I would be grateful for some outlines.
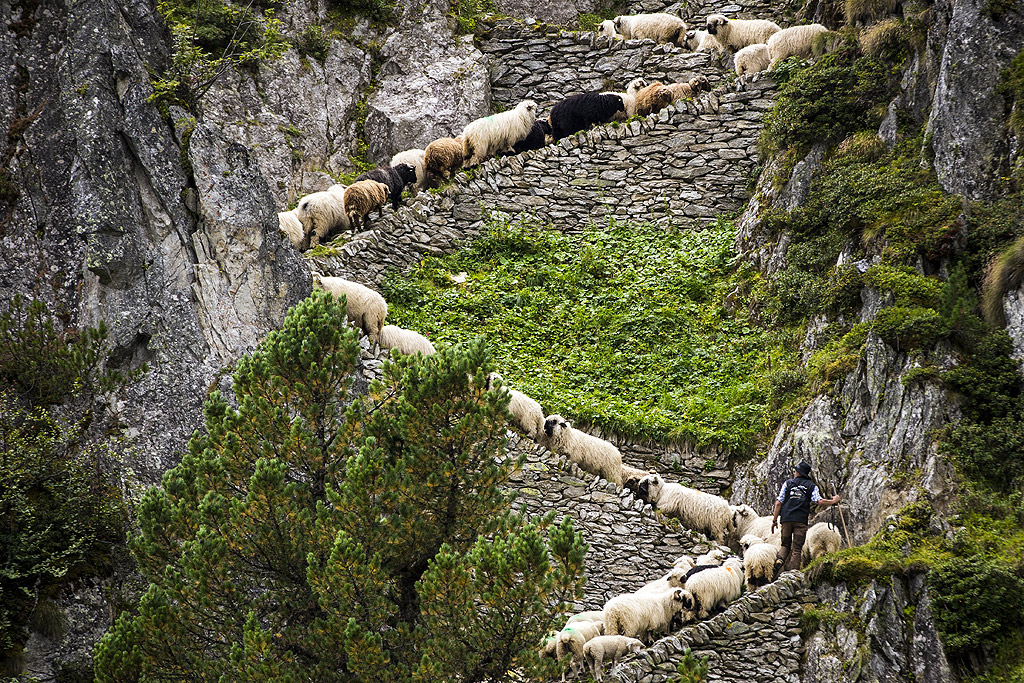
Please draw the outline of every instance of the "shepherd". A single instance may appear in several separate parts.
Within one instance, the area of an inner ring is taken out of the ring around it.
[[[776,562],[776,572],[802,568],[802,550],[808,527],[808,521],[812,504],[824,507],[838,504],[841,499],[837,493],[832,499],[823,499],[816,484],[810,477],[812,465],[805,461],[800,461],[794,469],[794,477],[783,483],[775,504],[771,529],[774,534],[781,513],[782,520],[781,533],[781,545]]]

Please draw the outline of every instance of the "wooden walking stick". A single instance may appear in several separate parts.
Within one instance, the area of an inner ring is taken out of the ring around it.
[[[844,533],[846,539],[847,547],[852,547],[852,545],[846,523],[845,522],[845,518],[840,505],[839,510],[840,518],[842,525]],[[833,498],[837,493],[838,489],[837,486],[831,485],[831,481],[830,484],[833,492],[832,494]],[[839,506],[838,502],[836,505]]]

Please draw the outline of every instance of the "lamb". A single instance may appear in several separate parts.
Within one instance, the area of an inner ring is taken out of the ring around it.
[[[693,97],[703,92],[709,92],[713,89],[710,82],[705,75],[694,76],[688,83],[674,83],[667,86],[674,100],[672,101],[685,97]]]
[[[644,649],[643,642],[638,639],[617,635],[596,636],[584,645],[584,659],[594,678],[599,683],[602,679],[602,669],[605,662],[610,662],[612,666],[622,657],[628,654],[637,653]]]
[[[757,73],[766,70],[769,64],[769,53],[767,44],[759,44],[761,43],[747,46],[739,50],[735,55],[734,60],[734,64],[737,76],[741,77],[745,74],[752,73]]]
[[[279,228],[288,238],[296,249],[302,249],[304,238],[304,228],[296,213],[298,209],[278,213],[279,223]]]
[[[657,594],[630,594],[614,597],[605,604],[604,613],[605,635],[623,635],[649,642],[651,637],[665,632],[669,629],[673,619],[685,610],[692,610],[694,605],[693,598],[688,591],[681,588],[676,588]]]
[[[674,99],[670,90],[661,83],[656,81],[640,90],[636,96],[636,114],[640,116],[646,116],[650,114],[659,112],[663,109],[671,104]]]
[[[544,413],[539,403],[533,399],[519,391],[503,386],[510,396],[508,411],[516,425],[531,438],[536,440],[543,431],[544,425]],[[495,372],[490,374],[487,380],[486,389],[491,390],[504,383],[501,375]]]
[[[649,582],[635,592],[635,595],[657,593],[661,593],[674,588],[680,588],[684,587],[685,579],[688,569],[681,567],[675,567],[663,576],[659,578]]]
[[[388,313],[387,303],[379,293],[363,285],[336,277],[325,277],[315,273],[314,280],[318,282],[321,288],[337,297],[345,296],[347,300],[347,307],[346,312],[348,319],[363,330],[371,339],[375,338],[380,334],[382,325]]]
[[[519,154],[526,151],[544,148],[546,144],[546,138],[551,132],[551,128],[547,121],[543,120],[535,120],[527,136],[512,146],[511,154]]]
[[[387,185],[392,203],[393,210],[397,210],[401,203],[401,196],[406,185],[415,183],[417,179],[415,167],[407,163],[402,163],[397,166],[386,168],[378,168],[357,176],[356,181],[371,180]]]
[[[548,632],[542,641],[539,650],[540,658],[548,658],[557,659],[556,647],[557,643],[557,632]]]
[[[657,473],[642,479],[638,487],[638,494],[653,503],[668,516],[677,518],[686,526],[703,533],[713,539],[719,544],[723,544],[732,529],[732,515],[728,502],[718,496],[706,493],[674,483],[668,483]]]
[[[514,109],[478,119],[467,125],[463,132],[463,164],[468,167],[476,166],[487,158],[514,145],[528,136],[536,118],[536,103],[531,100],[523,100]]]
[[[425,163],[425,150],[421,149],[411,149],[395,154],[390,161],[390,167],[395,167],[401,164],[407,164],[411,166],[415,169],[416,179],[412,187],[415,192],[421,192],[426,189],[427,181],[427,177]]]
[[[781,548],[781,529],[778,525],[773,533],[772,528],[772,516],[759,516],[749,505],[731,506],[733,525],[735,532],[735,536],[739,538],[749,534],[758,536],[765,542]]]
[[[826,27],[820,24],[808,24],[810,25],[795,26],[777,32],[766,41],[770,58],[768,66],[769,71],[780,61],[793,56],[797,56],[809,59],[813,54],[812,44],[815,37],[828,31]]]
[[[744,578],[742,561],[737,558],[730,558],[722,566],[709,569],[695,574],[686,581],[686,589],[692,597],[693,606],[691,610],[698,619],[704,619],[708,617],[711,611],[740,597],[742,591]]]
[[[626,92],[602,92],[601,95],[615,95],[621,99],[623,103],[623,111],[615,113],[611,120],[617,120],[624,121],[630,118],[636,114],[636,97],[641,88],[647,86],[647,81],[643,78],[635,78],[627,84]]]
[[[673,43],[679,46],[684,45],[687,28],[685,22],[677,16],[665,13],[654,13],[628,16],[617,16],[613,21],[614,30],[626,39],[650,39],[660,43]]]
[[[450,179],[453,173],[461,169],[463,165],[463,136],[453,138],[441,138],[428,144],[425,150],[424,164],[426,172],[435,177],[440,177],[446,180]]]
[[[364,230],[368,224],[368,215],[374,210],[378,210],[378,217],[382,216],[383,208],[389,197],[390,189],[388,185],[372,180],[363,180],[354,183],[344,190],[343,201],[346,215],[352,225],[358,225],[361,218]]]
[[[778,548],[771,544],[766,543],[757,535],[747,534],[739,541],[743,551],[744,578],[748,588],[756,588],[770,583],[774,578],[775,563],[778,556]]]
[[[604,633],[604,624],[600,621],[595,622],[577,622],[559,632],[556,638],[556,658],[560,660],[567,655],[571,655],[571,668],[574,678],[582,666],[584,657],[584,648],[586,643]],[[564,682],[566,672],[562,672],[562,681]]]
[[[544,425],[544,431],[551,449],[566,456],[586,471],[602,477],[608,481],[620,485],[622,473],[621,454],[615,446],[604,440],[577,430],[567,421],[559,415],[547,416]]]
[[[311,193],[300,200],[294,212],[302,227],[302,244],[297,248],[301,251],[316,246],[333,233],[349,230],[352,225],[344,207],[344,197],[345,185],[332,185],[327,191]]]
[[[813,525],[808,529],[802,551],[802,562],[806,564],[826,554],[838,551],[841,546],[842,540],[837,531],[830,527],[828,523],[821,522]]]
[[[385,325],[380,330],[378,341],[380,346],[391,349],[392,353],[396,352],[407,355],[413,355],[417,353],[427,356],[436,353],[436,349],[428,339],[416,332],[393,325]]]
[[[756,44],[768,42],[769,37],[781,30],[776,23],[766,20],[730,20],[720,13],[706,17],[706,25],[708,32],[716,38],[720,44],[735,51],[746,46]]]
[[[615,117],[616,113],[625,111],[625,106],[621,97],[617,94],[589,93],[582,93],[567,97],[553,106],[549,115],[549,123],[552,129],[551,134],[555,141],[578,132],[596,124],[607,123]]]

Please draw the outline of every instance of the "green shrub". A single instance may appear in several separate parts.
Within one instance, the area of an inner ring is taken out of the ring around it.
[[[460,34],[473,34],[478,32],[480,20],[485,16],[495,12],[495,7],[492,0],[451,0],[451,14],[456,22],[456,32]]]
[[[676,683],[706,683],[709,671],[708,657],[696,657],[690,648],[686,648],[683,652],[683,656],[677,666],[678,679],[676,679]]]
[[[805,152],[815,143],[826,142],[865,128],[876,128],[880,117],[870,112],[889,98],[893,79],[883,62],[867,57],[857,58],[857,47],[846,45],[838,51],[824,56],[812,65],[796,72],[781,85],[775,103],[766,118],[761,138],[761,151],[764,156],[791,147]]]
[[[896,305],[879,311],[873,325],[873,330],[889,344],[898,350],[904,351],[917,348],[927,348],[932,346],[949,332],[945,321],[939,313],[933,309],[921,307]]]
[[[300,54],[317,59],[319,62],[324,63],[328,55],[330,46],[330,34],[320,25],[313,24],[308,26],[304,29],[296,43],[296,47]]]
[[[884,292],[892,293],[895,297],[895,303],[901,305],[913,305],[930,307],[934,308],[938,307],[940,295],[942,291],[943,283],[936,278],[922,276],[913,268],[909,266],[894,266],[883,264],[877,264],[868,269],[864,276],[864,281]]]
[[[112,389],[125,378],[118,373],[102,371],[104,329],[64,330],[40,301],[25,305],[17,296],[0,319],[0,482],[0,628],[0,670],[16,676],[23,662],[22,647],[31,631],[56,639],[64,630],[64,617],[53,601],[70,582],[108,572],[116,549],[123,547],[127,518],[119,487],[106,474],[114,456],[111,445],[92,442],[88,436],[92,417],[92,397],[99,391]],[[57,410],[51,406],[78,398]]]
[[[1017,575],[1014,566],[998,559],[973,556],[952,558],[938,567],[929,576],[931,604],[937,627],[941,634],[947,651],[954,655],[962,656],[983,649],[1000,636],[1018,631],[1024,624],[1024,581]]]
[[[1007,124],[1011,131],[1019,137],[1024,136],[1024,51],[1021,51],[1003,72],[999,88],[1008,102],[1011,111]]]

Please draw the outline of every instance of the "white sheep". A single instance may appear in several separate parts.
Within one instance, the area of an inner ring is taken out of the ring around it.
[[[720,14],[716,14],[706,17],[706,26],[709,33],[716,38],[721,45],[734,51],[753,44],[766,43],[771,36],[781,30],[777,23],[766,20],[731,20]]]
[[[689,567],[683,567],[675,566],[662,577],[649,582],[635,592],[634,594],[642,594],[661,593],[674,588],[680,588],[684,587],[686,575]]]
[[[691,30],[686,33],[685,46],[693,52],[704,53],[715,53],[720,56],[725,49],[715,36],[711,35],[707,30]]]
[[[761,43],[747,46],[739,50],[734,57],[734,65],[737,76],[741,77],[745,74],[757,73],[766,70],[769,64],[769,53],[767,44],[759,44]]]
[[[615,446],[607,441],[575,429],[571,424],[559,415],[547,416],[544,425],[544,430],[550,449],[566,456],[586,471],[602,477],[610,482],[621,485],[622,469],[621,454]]]
[[[749,534],[759,536],[764,542],[773,544],[777,547],[781,547],[781,528],[778,524],[772,532],[772,516],[758,516],[757,512],[747,505],[730,506],[731,511],[735,537],[740,538]]]
[[[510,398],[507,410],[512,417],[515,424],[528,436],[535,440],[543,433],[544,423],[544,413],[539,403],[523,393],[505,386],[503,388],[509,393]],[[501,375],[495,372],[488,376],[486,388],[490,390],[503,383]]]
[[[569,617],[565,625],[566,627],[579,622],[592,622],[603,621],[603,610],[593,610],[591,611],[585,611]]]
[[[838,551],[841,546],[842,540],[837,531],[830,527],[828,523],[821,522],[813,525],[808,529],[802,551],[802,562],[806,564],[826,554]]]
[[[732,529],[732,515],[728,502],[718,496],[706,493],[675,483],[668,483],[657,473],[642,479],[638,486],[638,496],[657,505],[658,509],[668,516],[679,519],[685,526],[703,533],[720,544],[724,544]]]
[[[729,553],[719,548],[715,548],[700,556],[696,559],[693,566],[712,565],[721,565],[725,560],[729,558]]]
[[[778,548],[774,545],[765,542],[759,537],[751,533],[742,537],[740,544],[743,550],[743,562],[745,583],[750,588],[756,588],[771,583],[774,579],[775,562],[778,557]]]
[[[528,136],[536,118],[536,104],[531,100],[524,100],[511,110],[475,120],[467,125],[463,132],[463,161],[466,168],[477,165],[489,157],[511,147]]]
[[[635,491],[636,490],[640,480],[651,474],[649,471],[635,468],[622,463],[621,470],[622,487]]]
[[[294,212],[296,217],[301,222],[303,233],[303,242],[299,250],[304,250],[325,240],[330,234],[350,230],[351,223],[344,206],[344,196],[345,186],[335,184],[326,191],[312,193],[300,199]]]
[[[575,678],[584,661],[584,647],[586,643],[604,633],[604,624],[600,621],[593,622],[587,621],[575,623],[559,632],[556,638],[556,658],[560,660],[567,655],[571,655],[571,669]],[[565,671],[562,671],[562,681],[565,682]]]
[[[599,683],[602,679],[602,671],[604,663],[609,663],[613,666],[619,659],[627,654],[637,653],[644,649],[643,642],[638,639],[617,635],[606,635],[597,637],[587,642],[584,647],[584,659],[594,678]]]
[[[694,605],[692,597],[689,592],[681,588],[676,588],[657,594],[631,594],[616,596],[606,603],[604,609],[605,635],[623,635],[636,638],[648,643],[651,636],[659,635],[668,631],[674,618],[687,610],[692,610]]]
[[[337,297],[345,296],[347,300],[347,306],[346,313],[349,320],[359,327],[372,339],[377,338],[380,333],[388,312],[387,303],[379,293],[363,285],[337,277],[325,277],[315,273],[314,276],[321,288]]]
[[[378,341],[381,346],[405,355],[413,355],[417,353],[427,356],[436,353],[436,349],[428,339],[416,332],[393,325],[385,325],[380,330]]]
[[[618,96],[623,102],[623,111],[615,113],[612,118],[613,121],[624,121],[630,118],[636,114],[636,99],[640,90],[648,85],[646,80],[642,77],[631,80],[628,84],[625,92],[606,91],[600,94],[607,95],[609,94]]]
[[[729,558],[722,566],[709,569],[692,575],[686,582],[686,589],[692,597],[693,606],[690,610],[697,619],[706,619],[711,611],[740,597],[742,593],[744,578],[742,561],[737,558]]]
[[[628,16],[617,16],[613,21],[614,30],[626,39],[650,39],[660,43],[672,43],[680,46],[684,46],[687,28],[685,22],[677,16],[666,13],[653,13]]]
[[[415,183],[412,186],[415,192],[421,192],[426,189],[427,180],[427,176],[425,164],[425,150],[421,149],[411,149],[397,153],[393,156],[390,162],[390,166],[393,167],[403,164],[409,164],[415,169],[416,177]]]
[[[296,249],[301,249],[304,241],[304,229],[302,224],[296,214],[297,209],[278,213],[280,231],[286,235]]]
[[[621,36],[616,32],[614,22],[613,20],[603,20],[596,31],[597,35],[608,37],[613,39],[617,37],[621,38]]]
[[[815,37],[829,30],[821,24],[810,24],[808,25],[796,26],[781,30],[771,36],[767,41],[769,56],[768,70],[771,70],[780,61],[793,56],[808,58],[812,57],[813,53],[812,45]]]
[[[673,567],[682,568],[688,570],[696,565],[695,560],[691,556],[687,555],[682,555],[673,562]]]

